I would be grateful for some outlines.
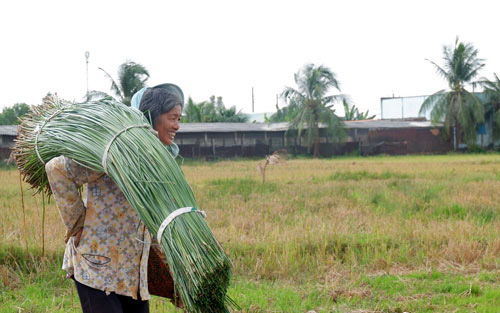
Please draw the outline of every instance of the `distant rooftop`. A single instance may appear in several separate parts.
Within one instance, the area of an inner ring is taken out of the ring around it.
[[[0,125],[0,135],[15,136],[17,136],[17,125]]]
[[[182,123],[179,133],[215,132],[261,132],[265,131],[269,132],[278,131],[286,131],[290,125],[286,122],[269,124],[265,123]],[[350,121],[344,122],[346,128],[380,129],[383,128],[429,128],[433,127],[432,123],[428,121],[400,120],[372,120]]]
[[[435,126],[430,121],[424,120],[412,120],[390,119],[385,120],[368,120],[352,121],[348,121],[344,122],[347,128],[369,128],[373,129],[388,128],[430,128]]]
[[[288,128],[288,123],[285,122],[281,123],[275,123],[271,124],[263,123],[182,123],[180,128],[178,132],[181,133],[211,132],[247,132],[278,131],[286,131]]]
[[[216,132],[265,132],[286,131],[290,125],[286,122],[268,124],[266,123],[182,123],[179,133],[193,133]],[[412,120],[404,120],[393,119],[389,120],[371,120],[349,121],[344,122],[346,128],[371,129],[398,128],[430,128],[434,127],[430,121]],[[9,125],[7,126],[0,126],[0,135],[17,136],[17,125]]]

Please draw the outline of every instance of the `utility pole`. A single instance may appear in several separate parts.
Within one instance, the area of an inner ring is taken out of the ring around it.
[[[86,84],[87,91],[86,93],[87,99],[88,101],[89,91],[89,87],[88,72],[89,56],[90,55],[89,51],[87,51],[85,52],[86,64]]]
[[[252,86],[252,113],[254,113],[254,89]]]

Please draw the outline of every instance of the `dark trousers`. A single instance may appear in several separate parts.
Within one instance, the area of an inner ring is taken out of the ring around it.
[[[134,300],[133,298],[126,296],[118,295],[112,292],[108,295],[103,291],[89,287],[80,283],[75,280],[77,290],[81,304],[83,313],[149,313],[149,301]]]

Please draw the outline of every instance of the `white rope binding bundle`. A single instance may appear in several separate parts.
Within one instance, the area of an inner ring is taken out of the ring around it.
[[[169,224],[177,217],[185,213],[193,212],[202,214],[203,217],[206,217],[206,213],[193,207],[183,207],[185,208],[180,208],[170,213],[160,226],[157,235],[157,241],[160,242],[164,231]]]
[[[104,171],[108,176],[107,167],[107,159],[109,150],[111,146],[111,145],[117,137],[126,131],[132,128],[148,128],[152,127],[148,124],[143,124],[141,125],[133,125],[125,128],[120,131],[113,136],[105,148],[102,158],[102,166]]]

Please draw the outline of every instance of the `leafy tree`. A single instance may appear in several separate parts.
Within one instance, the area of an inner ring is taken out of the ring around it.
[[[343,102],[344,110],[345,113],[344,120],[348,121],[357,120],[370,120],[375,118],[375,115],[373,115],[369,116],[369,109],[365,112],[360,112],[358,108],[354,105],[350,106],[349,105],[348,101],[344,100]]]
[[[465,89],[466,84],[474,83],[474,79],[478,73],[484,66],[483,59],[478,58],[478,51],[472,44],[460,42],[457,36],[454,46],[443,46],[443,59],[444,63],[443,68],[434,62],[429,61],[436,69],[437,73],[447,81],[449,86],[449,90],[441,90],[426,98],[420,109],[420,114],[424,114],[430,110],[431,114],[431,119],[433,123],[444,121],[444,133],[449,136],[450,132],[454,132],[454,146],[460,144],[462,136],[467,143],[474,143],[476,139],[476,128],[478,124],[483,123],[484,119],[484,107],[478,98],[472,93]]]
[[[276,105],[276,107],[277,111],[269,117],[265,116],[265,122],[269,123],[286,122],[291,122],[298,114],[300,110],[300,107],[294,102],[290,102],[290,104],[280,109],[278,105]]]
[[[127,61],[119,66],[118,75],[118,81],[115,81],[109,73],[102,68],[98,68],[103,71],[111,83],[111,90],[116,97],[125,105],[130,106],[131,99],[134,94],[141,89],[146,86],[146,82],[150,76],[148,70],[142,65],[131,61]],[[87,96],[87,100],[107,96],[106,93],[98,91],[91,91]]]
[[[217,114],[215,108],[213,104],[207,101],[199,102],[201,103],[195,103],[190,96],[187,101],[186,105],[183,111],[183,118],[182,122],[189,123],[200,123],[217,122]]]
[[[221,122],[234,122],[243,123],[248,121],[248,117],[242,114],[241,111],[237,111],[236,107],[232,106],[228,108],[226,108],[222,100],[222,97],[217,97],[216,103],[214,100],[216,96],[212,96],[210,100],[211,104],[215,105],[216,112],[218,121]]]
[[[500,138],[500,80],[495,72],[494,76],[494,80],[492,81],[485,79],[481,80],[481,84],[484,90],[483,92],[487,100],[485,110],[486,108],[486,115],[493,114],[493,136],[496,140]]]
[[[184,110],[183,122],[189,123],[192,122],[203,122],[207,123],[214,122],[247,122],[247,117],[240,112],[242,111],[237,111],[235,105],[227,109],[223,103],[222,97],[218,97],[212,96],[209,101],[205,101],[198,103],[196,103],[189,97]]]
[[[297,112],[291,121],[291,129],[297,129],[299,138],[305,129],[307,129],[307,143],[309,148],[313,147],[313,157],[319,156],[320,132],[320,124],[327,125],[327,135],[339,140],[344,136],[343,124],[341,120],[335,113],[332,105],[337,101],[346,99],[345,95],[327,95],[330,89],[334,88],[340,91],[340,85],[335,74],[327,67],[321,65],[307,64],[295,74],[295,81],[297,85],[297,89],[286,87],[281,95],[292,107],[291,111]]]
[[[19,124],[19,118],[26,114],[30,109],[28,105],[24,103],[17,103],[12,106],[13,107],[8,107],[4,108],[0,114],[0,125],[15,125]]]

